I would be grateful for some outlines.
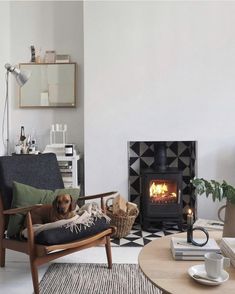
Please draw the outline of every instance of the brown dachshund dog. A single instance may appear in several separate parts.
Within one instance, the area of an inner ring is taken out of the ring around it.
[[[75,210],[76,206],[76,202],[72,199],[71,195],[67,194],[62,194],[64,195],[58,195],[54,200],[52,204],[43,205],[43,206],[32,210],[31,212],[32,224],[43,224],[53,222],[64,219],[68,219],[71,218],[76,215]],[[25,225],[26,227],[26,222]]]

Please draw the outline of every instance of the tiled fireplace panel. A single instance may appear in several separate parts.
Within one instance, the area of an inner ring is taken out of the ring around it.
[[[189,207],[195,207],[195,199],[193,191],[190,183],[190,179],[194,177],[196,172],[196,141],[173,141],[175,142],[166,141],[167,166],[176,168],[182,171],[183,176],[182,191],[183,213],[186,214]],[[129,197],[130,201],[140,204],[141,190],[141,177],[140,179],[141,170],[148,168],[154,168],[154,142],[150,141],[140,142],[129,142]]]

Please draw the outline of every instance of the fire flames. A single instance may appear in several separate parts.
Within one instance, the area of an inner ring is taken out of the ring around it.
[[[165,197],[173,197],[173,198],[177,197],[176,193],[174,192],[170,192],[168,191],[168,187],[166,183],[158,183],[152,182],[152,183],[149,190],[150,194],[149,192],[150,197],[164,198]]]
[[[168,188],[166,184],[165,183],[163,184],[156,184],[154,181],[150,187],[150,197],[159,196],[165,196],[163,195],[167,193],[165,192],[168,192]]]

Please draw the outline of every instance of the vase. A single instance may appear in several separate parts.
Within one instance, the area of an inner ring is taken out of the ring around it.
[[[223,237],[235,237],[235,204],[230,203],[232,202],[227,202],[227,204],[219,208],[218,213],[218,217],[220,221],[224,222]],[[222,219],[220,214],[223,209],[225,209],[225,216],[224,220]]]

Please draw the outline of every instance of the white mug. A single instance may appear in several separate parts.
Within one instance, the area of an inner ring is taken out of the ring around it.
[[[222,256],[221,254],[215,253],[207,253],[203,256],[205,257],[205,267],[208,277],[215,278],[215,279],[221,276],[223,271],[224,267],[228,267],[230,264],[230,259]]]

